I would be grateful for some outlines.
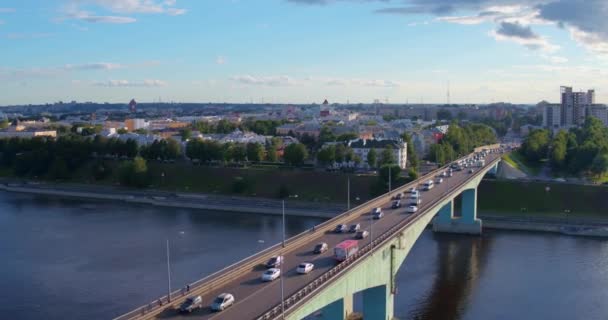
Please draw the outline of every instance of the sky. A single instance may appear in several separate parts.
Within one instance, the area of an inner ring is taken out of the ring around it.
[[[447,103],[461,103],[489,103],[493,102],[536,103],[542,100],[559,101],[559,85],[573,86],[577,90],[596,89],[598,103],[608,103],[608,1],[602,0],[1,0],[0,5],[0,105],[50,103],[61,101],[127,102],[133,98],[140,102],[154,102],[319,103],[326,99],[333,103],[369,103],[375,100],[391,103]]]

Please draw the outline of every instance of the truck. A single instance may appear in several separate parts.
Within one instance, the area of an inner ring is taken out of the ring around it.
[[[358,241],[356,240],[347,240],[340,242],[334,249],[334,258],[339,262],[343,261],[347,259],[353,255],[358,252],[359,248]]]

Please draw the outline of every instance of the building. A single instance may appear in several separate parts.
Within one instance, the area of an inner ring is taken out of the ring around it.
[[[599,119],[605,125],[603,126],[608,126],[608,108],[606,105],[600,104],[592,104],[594,105],[587,106],[586,109],[586,116],[589,117],[595,117]]]
[[[125,127],[126,127],[128,131],[133,131],[141,129],[144,129],[149,127],[149,122],[147,122],[143,119],[136,118],[134,119],[129,119],[125,120]]]
[[[23,130],[12,130],[0,131],[0,138],[8,138],[17,137],[22,138],[45,137],[50,137],[54,138],[58,135],[56,130],[48,130],[40,129],[42,130],[34,129],[25,129]]]
[[[560,127],[562,123],[561,120],[561,110],[562,108],[560,104],[548,104],[548,103],[544,105],[543,116],[543,127],[550,128],[556,128]]]
[[[579,92],[573,92],[572,87],[560,86],[561,104],[561,125],[566,126],[581,125],[584,123],[586,116],[586,109],[588,105],[595,104],[595,90],[589,90],[586,92],[581,91]]]
[[[405,169],[407,162],[407,143],[400,140],[374,140],[359,139],[348,142],[348,146],[352,148],[355,154],[361,158],[361,165],[369,167],[370,166],[367,162],[367,158],[368,154],[371,149],[375,150],[379,158],[384,150],[388,148],[392,148],[395,159],[400,168]]]

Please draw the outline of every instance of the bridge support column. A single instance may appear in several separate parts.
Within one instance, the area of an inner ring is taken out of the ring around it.
[[[488,172],[489,173],[495,175],[497,174],[498,170],[498,164],[500,163],[497,163],[493,166],[492,166]]]
[[[433,231],[438,232],[458,233],[467,234],[472,234],[477,235],[482,233],[482,221],[478,219],[476,214],[477,194],[477,188],[473,188],[462,191],[462,196],[461,217],[457,218],[453,216],[453,201],[445,205],[438,213],[433,222]]]
[[[388,320],[392,319],[393,311],[393,296],[388,289],[388,285],[384,285],[367,289],[363,291],[363,319],[368,320]]]

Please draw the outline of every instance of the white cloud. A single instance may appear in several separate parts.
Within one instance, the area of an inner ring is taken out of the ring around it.
[[[539,36],[535,37],[526,38],[514,36],[509,36],[499,33],[495,30],[493,30],[488,34],[493,38],[498,41],[508,41],[517,43],[526,47],[532,50],[539,50],[548,53],[552,53],[560,49],[560,46],[551,43],[547,38]]]
[[[93,85],[96,86],[113,88],[116,87],[145,87],[149,88],[152,87],[163,87],[168,85],[167,81],[159,80],[147,80],[139,81],[135,82],[127,80],[107,80],[109,81],[98,82],[94,82]]]
[[[571,37],[580,44],[592,52],[602,55],[608,55],[608,41],[598,34],[586,32],[579,29],[575,27],[570,27],[569,30]]]
[[[242,84],[249,85],[274,86],[290,86],[295,85],[298,83],[291,77],[283,75],[279,76],[269,76],[257,77],[249,75],[238,75],[231,78],[231,80]]]
[[[225,64],[227,62],[225,57],[223,56],[217,56],[216,61],[215,59],[216,64],[221,65]]]
[[[126,24],[136,22],[136,18],[122,16],[100,15],[95,15],[90,13],[86,11],[76,11],[68,14],[69,18],[75,19],[92,23],[98,23],[121,24]]]
[[[561,64],[565,63],[569,61],[568,58],[560,56],[544,55],[545,54],[539,56],[541,57],[541,58],[550,62],[554,64]]]
[[[102,63],[95,63],[79,64],[75,65],[69,64],[64,66],[63,69],[68,71],[75,70],[111,70],[123,68],[126,66],[114,63],[100,62]]]
[[[139,14],[165,14],[173,16],[182,15],[188,11],[182,8],[175,8],[176,0],[163,1],[151,0],[71,0],[64,11],[67,18],[80,20],[95,23],[125,24],[136,22],[136,19],[126,15]],[[93,13],[82,8],[86,5],[88,9],[92,7],[100,11],[112,12],[112,14],[100,14],[96,12]]]

